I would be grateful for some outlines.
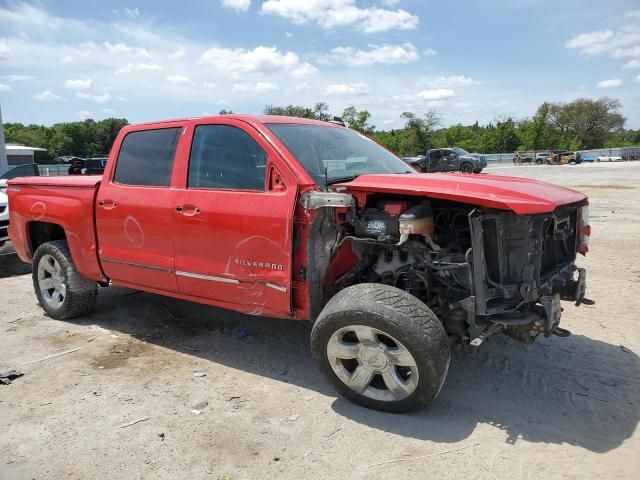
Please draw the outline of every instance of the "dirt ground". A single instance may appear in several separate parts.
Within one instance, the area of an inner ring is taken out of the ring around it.
[[[352,405],[334,394],[311,362],[308,341],[310,327],[306,323],[255,318],[116,287],[101,290],[95,314],[63,323],[44,316],[36,303],[29,272],[10,255],[0,256],[0,371],[15,367],[26,374],[9,385],[0,385],[0,479],[201,479],[325,478],[570,479],[577,478],[636,479],[640,470],[640,339],[639,328],[640,243],[640,162],[570,166],[497,166],[487,169],[491,174],[531,176],[581,190],[590,195],[593,232],[589,254],[578,262],[588,268],[588,296],[598,302],[593,306],[565,304],[563,326],[574,332],[570,338],[543,338],[530,347],[496,336],[478,348],[454,346],[449,376],[439,397],[427,410],[408,415],[385,414]],[[73,349],[79,350],[49,359],[40,359]]]

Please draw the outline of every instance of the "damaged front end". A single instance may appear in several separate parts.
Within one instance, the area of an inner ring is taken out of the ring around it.
[[[523,215],[503,210],[481,208],[455,202],[410,196],[373,194],[356,199],[345,193],[321,193],[318,197],[302,199],[305,209],[317,209],[315,235],[310,236],[308,246],[310,257],[310,273],[315,285],[311,290],[311,304],[320,307],[337,291],[350,285],[367,282],[388,284],[409,292],[429,306],[440,319],[450,337],[457,341],[478,346],[490,335],[500,332],[530,344],[538,335],[567,334],[560,326],[561,300],[585,303],[586,272],[575,265],[576,255],[587,251],[589,234],[587,201],[560,206],[552,213]],[[345,261],[345,248],[355,258],[348,269],[335,265]]]

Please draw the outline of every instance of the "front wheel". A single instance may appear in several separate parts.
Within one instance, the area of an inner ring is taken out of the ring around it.
[[[366,407],[386,411],[400,413],[418,410],[432,402],[441,390],[449,367],[450,353],[446,332],[434,313],[423,303],[408,293],[394,287],[380,284],[360,284],[342,290],[329,301],[319,316],[312,329],[311,342],[312,353],[321,370],[338,392],[353,402]]]
[[[464,163],[460,165],[459,170],[462,173],[472,173],[473,171],[473,166],[469,163]]]
[[[97,294],[97,284],[82,277],[77,270],[74,264],[66,241],[58,240],[45,243],[39,246],[34,255],[32,276],[35,292],[41,306],[50,317],[60,320],[76,317],[91,311],[95,305]]]

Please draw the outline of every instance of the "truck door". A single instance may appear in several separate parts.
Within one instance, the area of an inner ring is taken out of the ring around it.
[[[457,156],[453,150],[447,149],[441,150],[443,159],[443,171],[453,171],[458,169],[457,160]]]
[[[104,273],[116,283],[159,289],[167,291],[178,291],[175,273],[173,237],[175,228],[172,224],[172,199],[170,186],[175,153],[184,125],[169,122],[161,128],[130,131],[123,139],[117,154],[115,165],[111,166],[99,188],[96,200],[96,219],[99,254]]]
[[[293,213],[297,192],[295,177],[268,143],[250,126],[239,120],[217,119],[193,125],[191,148],[184,186],[174,192],[173,214],[175,229],[176,272],[179,292],[239,306],[241,311],[253,314],[285,315],[291,311],[292,227]]]

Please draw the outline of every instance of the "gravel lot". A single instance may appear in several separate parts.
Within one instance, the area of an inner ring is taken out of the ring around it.
[[[592,251],[580,263],[588,268],[588,296],[597,302],[595,306],[565,306],[563,325],[574,333],[570,338],[543,338],[530,347],[496,336],[479,348],[454,346],[449,376],[440,396],[429,409],[410,415],[391,415],[363,409],[336,397],[315,368],[308,352],[309,324],[298,322],[250,318],[226,311],[118,288],[102,289],[95,314],[64,323],[46,318],[37,305],[28,269],[9,254],[0,256],[0,371],[15,367],[26,374],[8,386],[0,385],[0,479],[82,479],[123,478],[140,479],[261,478],[425,478],[480,479],[638,478],[640,467],[640,359],[639,309],[640,265],[640,162],[570,166],[491,166],[488,173],[536,177],[580,190],[591,196]],[[73,349],[79,350],[49,359],[40,359]]]

